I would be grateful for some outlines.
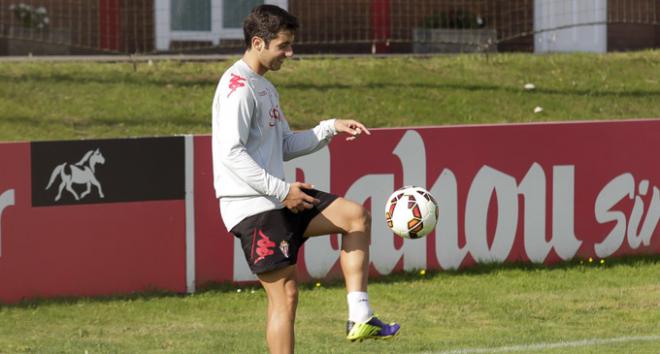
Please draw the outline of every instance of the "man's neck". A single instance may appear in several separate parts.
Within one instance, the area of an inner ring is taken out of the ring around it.
[[[252,50],[247,50],[244,54],[242,60],[249,66],[251,70],[259,75],[263,76],[267,71],[267,69],[262,66],[255,54],[257,53],[250,51]]]

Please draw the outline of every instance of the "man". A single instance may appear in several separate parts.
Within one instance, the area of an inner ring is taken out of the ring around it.
[[[244,30],[246,50],[243,57],[229,68],[219,81],[213,103],[213,120],[212,141],[215,191],[220,203],[222,218],[228,230],[241,241],[247,262],[265,289],[268,297],[267,338],[269,350],[273,353],[291,353],[294,347],[294,323],[298,297],[296,273],[296,263],[298,250],[308,237],[339,233],[343,234],[340,261],[348,293],[349,318],[347,324],[347,339],[387,338],[396,335],[399,330],[399,324],[385,324],[374,316],[368,301],[367,286],[371,219],[367,210],[361,205],[337,196],[313,189],[312,184],[297,182],[289,183],[284,180],[284,161],[316,151],[328,144],[331,138],[338,133],[347,133],[349,141],[369,132],[363,124],[353,120],[330,119],[321,122],[315,128],[301,132],[292,132],[279,105],[279,96],[274,86],[262,76],[267,72],[279,70],[285,60],[293,55],[292,45],[298,25],[297,19],[281,8],[271,5],[263,5],[255,8],[244,22]]]

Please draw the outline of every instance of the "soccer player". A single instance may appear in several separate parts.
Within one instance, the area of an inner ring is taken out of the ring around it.
[[[246,50],[242,58],[232,65],[221,77],[213,101],[212,142],[215,192],[220,204],[222,219],[228,230],[240,239],[247,262],[266,291],[268,299],[267,328],[267,343],[271,353],[292,353],[294,346],[294,324],[298,297],[296,271],[297,251],[310,236],[342,233],[340,262],[345,281],[349,311],[347,326],[347,339],[354,341],[370,338],[388,338],[397,334],[400,327],[397,323],[386,324],[374,316],[369,304],[367,289],[371,219],[369,213],[362,205],[316,189],[309,183],[285,182],[283,162],[316,151],[327,145],[331,138],[340,133],[348,134],[347,141],[370,133],[364,125],[354,120],[333,119],[321,121],[315,128],[300,132],[292,132],[282,111],[277,90],[264,76],[266,72],[279,70],[285,60],[293,56],[292,46],[298,25],[297,18],[275,5],[262,5],[253,9],[243,23]]]

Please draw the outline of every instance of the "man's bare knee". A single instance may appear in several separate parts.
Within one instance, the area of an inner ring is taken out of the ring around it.
[[[275,296],[269,297],[270,306],[272,306],[274,313],[294,319],[296,314],[296,311],[298,303],[298,291],[296,287],[292,288],[286,287],[283,292],[280,293],[279,296]]]
[[[295,311],[297,307],[298,301],[298,290],[296,285],[291,283],[283,285],[284,287],[278,296],[272,298],[274,307],[276,311],[280,311],[290,313],[295,315]]]
[[[371,228],[371,215],[369,211],[361,206],[356,210],[351,222],[351,228],[348,233],[357,232],[364,232],[369,233]]]

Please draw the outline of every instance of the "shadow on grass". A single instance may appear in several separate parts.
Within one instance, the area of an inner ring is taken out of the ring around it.
[[[42,298],[38,297],[26,299],[14,304],[0,304],[0,310],[11,308],[22,308],[27,309],[44,307],[54,305],[60,305],[64,304],[69,305],[85,303],[105,303],[119,301],[152,300],[167,298],[184,298],[188,294],[181,293],[177,293],[165,290],[155,289],[151,289],[141,292],[137,292],[129,294],[122,294],[93,297],[67,296],[48,298]]]
[[[660,254],[656,255],[650,255],[628,256],[617,258],[607,258],[605,262],[601,264],[599,259],[595,259],[591,261],[588,259],[576,259],[550,265],[526,263],[519,262],[515,263],[485,263],[479,264],[459,270],[436,270],[426,271],[424,277],[428,279],[440,276],[464,276],[479,275],[511,271],[525,271],[530,272],[563,270],[605,268],[610,268],[620,266],[625,266],[648,265],[660,264]],[[390,275],[386,277],[370,279],[370,283],[394,283],[421,279],[419,271],[413,271]]]
[[[414,281],[418,281],[422,278],[427,280],[442,276],[475,276],[500,272],[505,272],[510,270],[535,272],[540,271],[566,270],[584,268],[610,268],[620,266],[653,265],[660,264],[660,254],[654,255],[627,256],[619,258],[608,258],[605,264],[600,264],[597,259],[591,262],[585,259],[577,259],[550,265],[524,263],[490,264],[479,264],[460,270],[429,270],[421,277],[419,270],[370,278],[370,284],[391,284]],[[46,299],[40,298],[27,299],[15,304],[0,304],[0,310],[8,308],[35,308],[53,305],[88,303],[102,303],[118,301],[145,301],[169,298],[185,298],[191,295],[156,289],[144,290],[146,291],[128,294],[91,297],[62,297]],[[238,285],[227,282],[222,283],[209,283],[199,286],[194,295],[220,293],[236,293],[238,289],[248,290],[261,288],[257,282],[249,282]],[[327,280],[322,280],[324,288],[344,288],[344,283],[342,278]],[[310,281],[299,285],[301,290],[313,290],[316,286],[316,281]]]
[[[564,270],[578,269],[611,268],[619,266],[653,265],[660,264],[660,254],[655,255],[650,255],[628,256],[617,258],[607,258],[604,264],[600,264],[599,260],[594,260],[590,263],[588,259],[576,259],[549,265],[526,263],[519,262],[502,264],[502,263],[477,264],[460,270],[425,270],[422,276],[419,270],[397,273],[385,276],[373,277],[369,279],[369,284],[391,284],[403,282],[417,281],[421,279],[429,280],[438,277],[473,276],[510,271],[523,271],[530,272]],[[323,287],[330,288],[344,288],[343,278],[338,279],[323,280]],[[315,286],[315,281],[299,285],[301,289],[313,289]],[[230,289],[235,292],[236,287]]]
[[[377,89],[388,89],[399,90],[407,88],[430,90],[464,91],[473,92],[477,92],[482,91],[490,93],[495,92],[503,92],[514,94],[540,95],[542,94],[553,95],[588,97],[619,97],[650,98],[656,96],[660,97],[660,90],[641,90],[637,89],[616,91],[616,90],[563,89],[538,88],[531,92],[525,92],[520,88],[500,85],[480,84],[444,83],[371,83],[352,85],[339,84],[285,83],[276,85],[281,89],[310,90],[320,91],[366,89],[368,90]]]
[[[99,128],[121,128],[128,130],[139,127],[154,127],[163,126],[168,124],[178,127],[184,131],[179,134],[187,134],[190,130],[197,129],[206,129],[210,134],[210,126],[206,119],[198,119],[194,117],[176,117],[132,116],[112,117],[90,117],[85,119],[49,118],[36,117],[31,115],[21,114],[22,115],[4,116],[0,115],[0,120],[6,124],[16,126],[24,126],[34,129],[38,127],[42,129],[55,130],[67,129],[75,131],[86,132],[90,127]],[[122,135],[114,138],[125,138],[128,136]],[[79,139],[79,136],[74,136],[69,139]],[[44,140],[37,137],[31,140]],[[175,134],[161,134],[167,136],[176,135]],[[5,140],[12,141],[11,136]],[[141,138],[147,135],[140,135]]]
[[[578,89],[568,88],[564,89],[538,88],[531,92],[525,92],[522,88],[493,84],[478,84],[448,83],[439,81],[433,83],[415,82],[410,83],[400,82],[369,82],[357,84],[294,82],[289,83],[285,82],[275,83],[279,90],[291,89],[296,90],[306,90],[326,92],[333,91],[363,89],[371,90],[378,89],[387,89],[400,90],[406,88],[429,90],[441,90],[479,92],[503,92],[515,94],[541,95],[542,94],[551,95],[597,97],[622,97],[645,98],[660,97],[660,90],[644,90],[636,89],[620,90]],[[162,77],[158,78],[121,72],[111,77],[97,76],[78,73],[64,74],[30,73],[22,75],[11,75],[4,73],[0,73],[0,81],[27,81],[87,85],[91,84],[114,85],[154,86],[163,88],[172,87],[188,88],[193,87],[205,87],[214,88],[217,84],[219,77],[212,76],[204,77]],[[428,74],[433,77],[433,72]]]

